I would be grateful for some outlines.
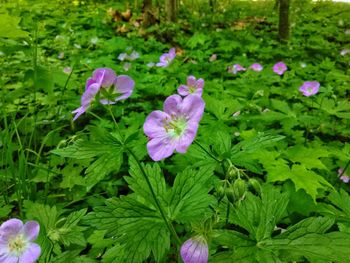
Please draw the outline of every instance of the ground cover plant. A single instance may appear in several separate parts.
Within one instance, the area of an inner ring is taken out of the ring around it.
[[[20,0],[0,2],[0,61],[1,65],[0,136],[0,263],[61,262],[186,262],[349,262],[350,254],[350,125],[350,19],[350,5],[323,1],[315,2],[296,0],[290,2],[290,37],[278,39],[278,1],[183,1],[177,7],[176,22],[165,22],[173,19],[167,1],[153,1],[147,10],[147,1],[49,1]]]

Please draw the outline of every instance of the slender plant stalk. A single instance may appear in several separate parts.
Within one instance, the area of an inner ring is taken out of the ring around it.
[[[161,205],[158,200],[151,184],[146,173],[137,157],[136,156],[130,149],[126,148],[126,149],[134,159],[137,163],[139,168],[140,169],[143,176],[146,181],[149,188],[151,192],[152,196],[161,215],[170,232],[173,236],[178,246],[181,245],[181,241],[176,232],[171,222],[169,222]]]
[[[143,167],[137,157],[133,152],[132,150],[126,147],[125,146],[126,151],[133,157],[137,164],[151,192],[152,196],[159,211],[168,229],[173,236],[176,242],[177,246],[181,246],[181,241],[176,232],[173,225],[172,224],[167,218],[163,208],[162,207],[158,200],[153,188],[145,171]],[[119,126],[117,122],[111,109],[110,105],[108,105],[108,109],[111,116],[116,126],[117,131],[119,134],[121,138],[123,138],[121,133],[119,129]]]
[[[200,147],[207,155],[219,163],[223,162],[222,161],[222,160],[217,159],[217,158],[203,147],[198,141],[194,140],[194,143]]]

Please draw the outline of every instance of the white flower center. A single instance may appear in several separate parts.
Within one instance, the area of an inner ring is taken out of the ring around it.
[[[24,238],[22,234],[20,234],[15,236],[9,240],[8,246],[10,253],[17,255],[19,255],[23,253],[26,249],[28,244],[28,241]]]
[[[170,120],[165,120],[164,125],[165,126],[163,126],[170,137],[181,137],[183,134],[187,127],[187,121],[185,117],[183,116],[172,116],[172,119]]]

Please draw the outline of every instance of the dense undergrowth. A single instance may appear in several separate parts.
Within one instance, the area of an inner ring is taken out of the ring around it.
[[[140,25],[140,15],[136,9],[129,22],[113,22],[107,11],[110,7],[122,10],[126,8],[123,3],[64,1],[28,1],[5,1],[0,8],[1,117],[0,148],[0,222],[13,218],[38,221],[41,232],[36,242],[41,246],[40,262],[180,262],[180,246],[187,240],[209,246],[209,262],[350,262],[350,191],[348,182],[350,175],[350,103],[350,36],[349,5],[324,2],[311,4],[306,1],[294,1],[291,11],[291,39],[286,45],[277,41],[278,16],[271,2],[220,4],[215,11],[204,5],[200,10],[186,2],[182,7],[176,24],[161,23],[144,30]],[[142,132],[146,118],[152,111],[162,110],[165,98],[177,93],[178,86],[185,84],[189,75],[204,79],[203,98],[205,108],[195,140],[185,154],[175,153],[168,158],[155,162],[149,156],[146,145],[152,138]],[[74,121],[72,111],[79,108],[86,81],[96,68],[111,68],[119,75],[127,75],[136,82],[131,96],[113,105],[100,105],[98,95],[86,112]],[[306,97],[299,89],[306,80],[320,82],[318,93]],[[176,57],[165,67],[156,67],[160,56],[172,47],[176,48]],[[280,75],[274,72],[273,65],[280,61],[286,63],[287,71]],[[255,62],[264,66],[260,72],[248,68]],[[237,63],[246,69],[236,72]]]

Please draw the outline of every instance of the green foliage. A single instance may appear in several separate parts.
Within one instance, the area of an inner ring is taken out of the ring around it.
[[[274,1],[224,1],[190,0],[180,1],[177,23],[165,24],[162,4],[151,11],[157,23],[148,28],[143,28],[140,1],[53,1],[16,0],[2,2],[0,8],[0,62],[1,66],[0,135],[0,223],[10,218],[39,221],[41,230],[37,242],[43,250],[39,262],[104,262],[108,263],[131,262],[178,262],[179,244],[196,235],[207,237],[211,262],[347,262],[350,230],[349,189],[343,178],[350,175],[349,113],[349,53],[341,56],[340,51],[349,48],[349,5],[325,1],[291,0],[291,40],[282,46],[276,39],[277,13],[273,7]],[[147,138],[142,131],[143,123],[150,112],[161,109],[165,98],[175,93],[180,84],[185,84],[189,74],[205,80],[203,95],[206,106],[195,140],[185,154],[175,153],[164,161],[150,162],[146,149]],[[95,68],[110,67],[119,75],[130,75],[136,83],[132,96],[111,106],[117,126],[97,98],[77,121],[72,122],[72,111],[80,105],[86,82]],[[178,55],[167,68],[153,67],[147,63],[157,63],[161,54],[175,46]],[[304,97],[298,90],[304,81],[320,81],[320,91],[312,97]],[[282,76],[273,73],[272,66],[278,61],[286,62],[288,69]],[[122,61],[117,56],[137,50],[139,59]],[[117,13],[128,13],[128,8],[132,14],[130,21],[115,21]],[[233,74],[226,70],[235,63],[247,69]],[[265,69],[257,73],[249,68],[252,63],[261,63]],[[340,181],[339,168],[346,169]],[[175,239],[173,231],[180,237]]]
[[[20,23],[21,18],[13,16],[10,15],[5,13],[6,14],[0,14],[0,37],[3,38],[15,39],[28,37],[28,32],[21,30],[19,26],[19,21]]]
[[[303,220],[287,228],[277,235],[273,235],[276,226],[281,220],[285,214],[288,201],[288,195],[281,193],[270,186],[264,186],[261,199],[250,194],[246,198],[236,209],[231,217],[232,222],[248,231],[249,235],[245,235],[233,230],[220,230],[214,231],[215,241],[218,244],[232,249],[225,252],[220,252],[212,258],[217,262],[225,262],[225,260],[237,262],[280,262],[299,261],[302,257],[312,262],[324,261],[341,262],[346,262],[350,255],[347,251],[346,247],[350,244],[350,234],[336,231],[332,232],[327,232],[334,225],[334,219],[327,217],[311,217]]]
[[[60,156],[79,159],[90,159],[94,158],[94,160],[86,170],[85,185],[89,189],[95,185],[95,184],[104,179],[105,176],[112,172],[118,172],[123,160],[123,148],[119,140],[114,136],[102,129],[94,128],[92,131],[92,137],[95,141],[79,139],[72,145],[62,149],[53,150],[52,152]]]

